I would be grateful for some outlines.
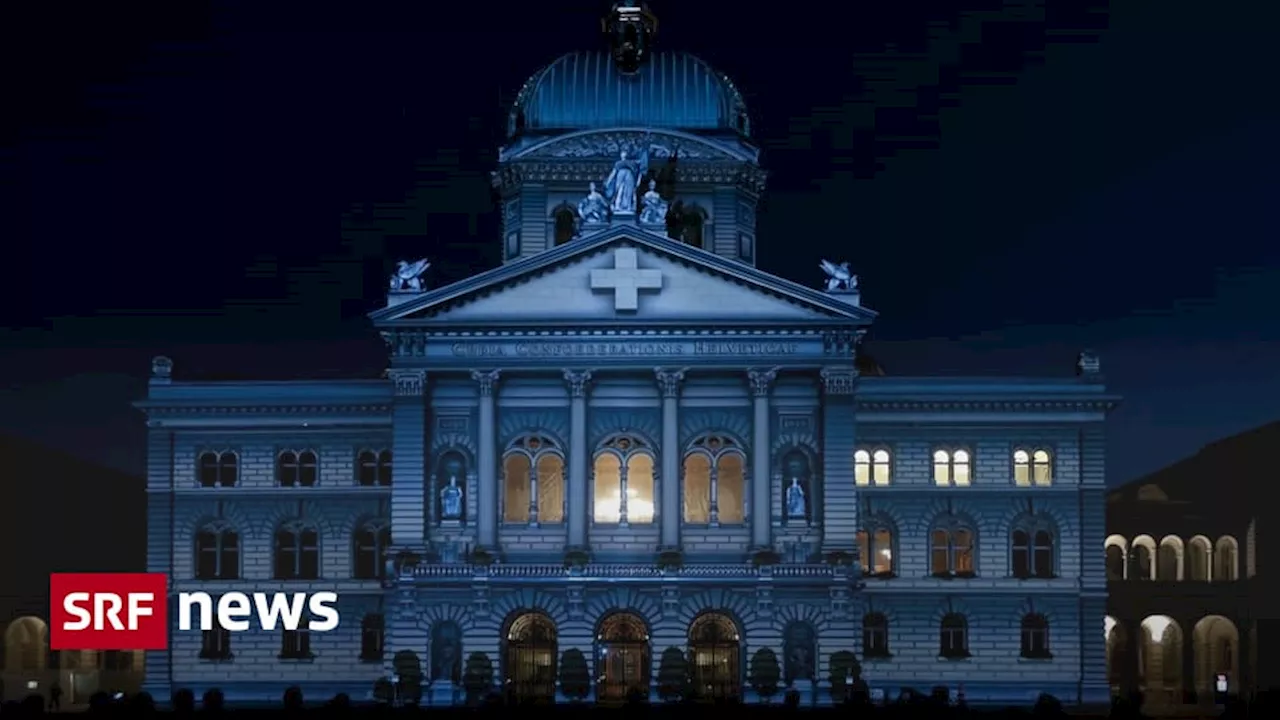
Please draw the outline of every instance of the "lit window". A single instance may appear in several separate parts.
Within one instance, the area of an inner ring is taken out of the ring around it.
[[[936,450],[933,455],[934,467],[934,481],[937,486],[969,486],[971,482],[971,460],[969,452],[965,450]]]

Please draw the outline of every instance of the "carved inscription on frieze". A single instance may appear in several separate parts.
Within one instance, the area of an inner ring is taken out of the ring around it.
[[[675,342],[597,342],[575,343],[553,342],[477,343],[455,343],[451,348],[453,357],[470,358],[510,357],[517,358],[663,357],[698,356],[761,356],[765,357],[795,355],[802,351],[802,345],[793,342],[721,341],[679,341]]]

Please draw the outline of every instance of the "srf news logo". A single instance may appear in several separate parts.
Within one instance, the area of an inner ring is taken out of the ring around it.
[[[50,650],[162,650],[168,647],[167,575],[160,573],[61,573],[50,575],[51,613]],[[332,592],[302,593],[256,593],[228,592],[215,599],[206,592],[183,592],[178,594],[178,631],[223,629],[233,633],[253,630],[252,617],[263,630],[297,630],[303,627],[312,632],[327,632],[338,628],[340,619],[336,607],[338,596]]]

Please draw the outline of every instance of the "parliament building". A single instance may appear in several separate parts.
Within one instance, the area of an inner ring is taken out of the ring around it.
[[[607,24],[611,47],[563,55],[530,76],[510,111],[508,139],[492,177],[500,202],[502,265],[437,288],[422,282],[427,262],[402,262],[389,281],[386,306],[370,315],[389,352],[385,377],[342,381],[204,382],[184,380],[181,365],[158,357],[143,409],[148,422],[148,566],[181,591],[335,591],[343,622],[336,632],[172,632],[169,650],[145,652],[145,688],[160,698],[179,688],[223,690],[229,700],[277,700],[288,685],[318,699],[340,692],[367,699],[378,681],[421,672],[424,704],[462,703],[475,677],[516,696],[563,700],[572,695],[561,669],[585,659],[590,671],[589,700],[658,692],[673,657],[682,662],[691,693],[757,699],[752,679],[775,659],[781,683],[814,704],[828,703],[859,672],[876,694],[944,685],[973,703],[1025,704],[1047,691],[1069,702],[1107,702],[1104,423],[1117,399],[1104,388],[1097,357],[1088,352],[1060,379],[887,376],[859,350],[875,319],[843,257],[813,258],[814,276],[791,281],[756,268],[757,236],[757,210],[766,183],[747,108],[735,83],[696,56],[653,48],[654,17],[637,3],[617,3]]]

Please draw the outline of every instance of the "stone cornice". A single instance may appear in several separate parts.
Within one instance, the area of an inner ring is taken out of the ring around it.
[[[390,404],[329,404],[323,405],[301,404],[269,404],[241,405],[234,401],[220,401],[212,399],[198,404],[180,403],[148,403],[140,406],[149,417],[194,416],[294,416],[300,415],[342,417],[389,416],[392,408]]]
[[[906,398],[894,400],[881,400],[859,399],[855,397],[856,409],[860,411],[892,413],[930,411],[1017,413],[1052,411],[1087,412],[1109,411],[1118,405],[1118,399],[1109,397],[1074,398],[1069,397],[1040,399],[1032,398],[983,399],[978,398],[917,400]]]
[[[504,195],[516,193],[526,184],[571,184],[584,186],[591,181],[600,182],[609,175],[614,161],[601,160],[595,161],[548,159],[516,161],[493,172],[491,176],[492,186]],[[674,171],[676,185],[725,185],[734,186],[756,195],[761,194],[767,185],[767,172],[752,163],[737,161],[688,161],[682,160]]]
[[[688,564],[678,569],[664,569],[651,564],[593,563],[580,567],[566,567],[562,564],[518,563],[507,565],[424,564],[402,572],[398,578],[400,582],[434,583],[439,582],[469,582],[478,577],[504,581],[546,582],[558,580],[579,582],[596,580],[604,582],[649,581],[720,582],[738,580],[755,582],[764,579],[809,583],[825,580],[837,583],[853,582],[855,573],[846,566],[808,564],[804,565],[780,565],[756,567],[749,564]]]

